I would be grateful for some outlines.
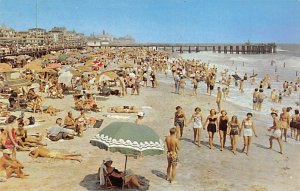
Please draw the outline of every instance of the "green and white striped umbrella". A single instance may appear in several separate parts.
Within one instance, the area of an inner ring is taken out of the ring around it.
[[[153,129],[147,126],[133,123],[125,122],[113,122],[107,126],[102,130],[93,138],[89,141],[92,145],[97,146],[101,149],[108,150],[112,152],[119,152],[126,155],[136,156],[157,155],[162,154],[164,150],[164,144],[163,142]]]

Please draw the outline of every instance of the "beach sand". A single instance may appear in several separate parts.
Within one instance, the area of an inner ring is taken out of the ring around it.
[[[181,142],[182,147],[179,153],[180,162],[177,169],[176,183],[171,184],[165,180],[167,164],[166,154],[155,156],[148,156],[136,159],[129,157],[127,168],[133,170],[135,174],[143,176],[150,181],[150,190],[252,190],[297,190],[300,186],[300,175],[299,156],[299,144],[284,143],[284,155],[278,154],[279,148],[277,142],[274,142],[273,150],[268,150],[268,135],[266,121],[272,122],[271,117],[267,118],[263,115],[253,115],[259,137],[253,139],[249,156],[239,152],[235,156],[227,149],[219,151],[219,134],[215,135],[214,143],[217,147],[210,151],[207,146],[208,136],[205,130],[202,134],[202,146],[198,147],[192,143],[193,135],[192,127],[185,128],[183,138]],[[55,142],[45,141],[51,149],[80,153],[83,155],[81,163],[74,161],[66,161],[42,158],[33,159],[28,156],[28,152],[17,152],[17,158],[25,164],[25,170],[30,176],[24,180],[12,178],[5,182],[0,184],[0,190],[20,190],[25,191],[30,190],[97,190],[95,175],[103,159],[110,156],[114,161],[113,166],[122,171],[124,167],[125,156],[119,153],[112,153],[90,145],[89,140],[101,130],[99,129],[88,129],[82,138],[77,137],[73,140]],[[140,96],[132,95],[122,98],[111,96],[107,101],[99,102],[101,106],[105,106],[103,113],[90,113],[86,116],[94,116],[100,119],[104,119],[101,129],[113,121],[133,121],[137,118],[135,114],[122,114],[130,117],[126,119],[114,119],[103,116],[107,107],[118,105],[132,105],[143,108],[146,114],[144,124],[149,125],[163,138],[169,134],[169,128],[173,127],[173,117],[176,105],[181,105],[186,113],[187,117],[190,117],[195,107],[201,107],[204,118],[211,108],[216,108],[215,98],[203,94],[206,89],[201,88],[202,93],[197,97],[191,96],[191,90],[187,90],[185,96],[174,95],[172,84],[160,83],[157,88],[143,88]],[[73,105],[72,95],[68,95],[62,100],[46,99],[45,105],[51,105],[64,110],[55,117],[47,116],[47,121],[39,126],[29,129],[29,134],[33,132],[45,132],[45,128],[53,125],[57,117],[64,118],[67,111],[72,109]],[[229,116],[237,114],[241,122],[248,110],[225,100],[222,107],[227,110]],[[241,150],[244,138],[240,137],[238,143],[238,149]],[[230,140],[228,136],[226,146],[230,146]],[[73,111],[73,116],[77,116],[78,112]],[[32,114],[37,117],[42,114]],[[158,78],[164,78],[160,74]]]

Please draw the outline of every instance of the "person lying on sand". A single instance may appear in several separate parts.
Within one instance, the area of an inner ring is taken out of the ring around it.
[[[138,113],[138,109],[134,106],[116,106],[108,108],[107,112],[112,113]]]
[[[44,110],[44,113],[50,114],[50,116],[56,116],[56,113],[61,112],[59,111],[63,111],[62,110],[54,108],[55,107],[49,106],[48,108]]]
[[[61,139],[67,139],[65,140],[73,139],[74,137],[74,135],[70,132],[71,131],[67,129],[62,127],[62,120],[61,118],[57,118],[56,123],[55,125],[51,127],[48,131],[48,138],[52,141],[57,141]]]
[[[24,177],[29,175],[23,173],[22,170],[24,167],[24,165],[16,159],[12,158],[11,157],[12,153],[9,149],[5,149],[4,151],[3,149],[3,155],[0,159],[0,178],[5,181],[8,177],[9,179],[14,172],[16,174],[18,178],[26,178]]]
[[[57,151],[50,150],[42,146],[40,146],[30,152],[29,155],[30,156],[34,158],[42,157],[49,158],[59,159],[66,160],[75,160],[79,162],[81,162],[81,160],[75,157],[79,156],[83,156],[80,154],[68,154]]]

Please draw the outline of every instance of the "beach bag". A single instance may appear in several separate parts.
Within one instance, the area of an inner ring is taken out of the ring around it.
[[[102,119],[98,120],[96,120],[95,125],[94,123],[93,128],[100,128],[104,120]]]
[[[28,118],[29,122],[29,125],[34,125],[35,123],[35,118],[32,116]]]

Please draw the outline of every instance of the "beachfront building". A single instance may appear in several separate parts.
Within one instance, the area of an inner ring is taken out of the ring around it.
[[[29,44],[41,45],[46,44],[48,40],[47,38],[47,34],[45,29],[37,28],[31,28],[33,29],[29,29],[28,32],[26,39],[26,43]]]
[[[104,45],[120,45],[131,44],[135,43],[135,41],[133,37],[129,35],[127,35],[123,37],[115,37],[112,35],[107,33],[106,34],[104,30],[103,33],[100,35],[95,35],[93,34],[87,38],[87,45],[91,47],[98,47]]]
[[[6,43],[10,42],[9,43],[13,42],[16,36],[16,33],[14,29],[6,27],[6,25],[2,25],[0,29],[0,44]]]
[[[66,28],[64,27],[53,27],[48,33],[49,41],[50,39],[50,44],[63,44],[64,42],[64,36],[66,32]]]

